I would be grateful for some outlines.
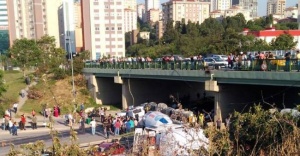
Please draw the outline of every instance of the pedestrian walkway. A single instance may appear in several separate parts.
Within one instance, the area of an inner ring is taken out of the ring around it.
[[[28,95],[28,91],[30,87],[35,85],[38,83],[34,81],[35,82],[33,82],[29,85],[27,85],[25,89],[24,88],[25,92],[24,97],[20,96],[19,97],[18,102],[17,113],[14,112],[13,108],[10,108],[11,112],[12,112],[11,114],[11,118],[14,119],[16,118],[19,113],[20,115],[20,110],[23,106],[28,98],[27,95]],[[19,94],[21,92],[20,90]]]
[[[22,130],[18,129],[18,135],[17,137],[25,137],[38,135],[38,133],[45,133],[50,134],[47,132],[50,132],[50,128],[48,127],[49,119],[47,118],[43,119],[45,118],[42,116],[37,116],[37,129],[33,130],[31,126],[31,119],[27,118],[27,121],[25,125],[26,129],[27,130]],[[61,131],[70,130],[70,127],[66,124],[65,123],[65,119],[58,117],[59,118],[54,118],[54,125],[53,123],[54,130]],[[12,138],[16,138],[16,137],[9,134],[9,131],[0,130],[0,137],[1,135],[0,141]],[[72,126],[74,129],[78,129],[79,128],[79,124],[76,124]],[[14,120],[16,121],[20,121],[19,117]]]

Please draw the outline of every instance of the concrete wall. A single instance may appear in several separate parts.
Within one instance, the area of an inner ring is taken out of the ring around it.
[[[300,91],[298,87],[287,86],[285,87],[268,86],[246,85],[219,84],[220,90],[219,94],[221,107],[222,118],[225,119],[227,115],[235,110],[241,112],[247,112],[249,108],[255,104],[261,104],[266,110],[272,107],[268,104],[275,104],[279,108],[293,108],[296,104],[300,104],[300,96],[297,95]]]
[[[121,106],[122,100],[121,96],[122,92],[122,85],[113,83],[115,82],[113,78],[96,78],[96,77],[92,75],[87,75],[86,78],[88,82],[87,86],[91,94],[91,95],[95,100],[97,104],[100,104]]]
[[[201,94],[202,95],[204,91],[204,83],[196,82],[174,81],[160,80],[138,79],[127,79],[123,79],[123,85],[122,89],[123,103],[126,102],[128,106],[135,105],[139,105],[146,102],[148,99],[150,102],[154,102],[158,103],[162,102],[167,103],[169,99],[169,95],[172,94],[174,97],[179,98],[183,97],[185,95],[189,95],[190,96],[190,100],[196,100],[197,98],[197,93]],[[123,108],[127,108],[126,103],[123,107]],[[208,97],[211,93],[207,93]]]

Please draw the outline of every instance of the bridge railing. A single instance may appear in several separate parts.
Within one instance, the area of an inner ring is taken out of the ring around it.
[[[234,70],[257,71],[265,70],[268,71],[288,71],[299,70],[300,66],[300,60],[292,59],[288,62],[284,59],[269,59],[263,60],[257,59],[255,60],[249,60],[234,62],[232,67],[227,64],[219,64],[205,63],[202,61],[172,61],[166,62],[162,61],[138,62],[134,61],[112,62],[90,62],[85,64],[85,68],[90,68],[111,69],[136,69],[171,70],[197,70],[214,69],[229,68]]]

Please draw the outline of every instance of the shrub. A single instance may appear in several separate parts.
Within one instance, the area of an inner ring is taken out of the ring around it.
[[[53,76],[53,78],[57,80],[66,78],[67,75],[65,70],[60,68],[56,68],[52,70]]]

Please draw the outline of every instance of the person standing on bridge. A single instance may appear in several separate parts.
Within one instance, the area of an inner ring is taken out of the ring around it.
[[[300,53],[298,49],[296,53],[297,65],[297,72],[299,72],[300,70]]]

